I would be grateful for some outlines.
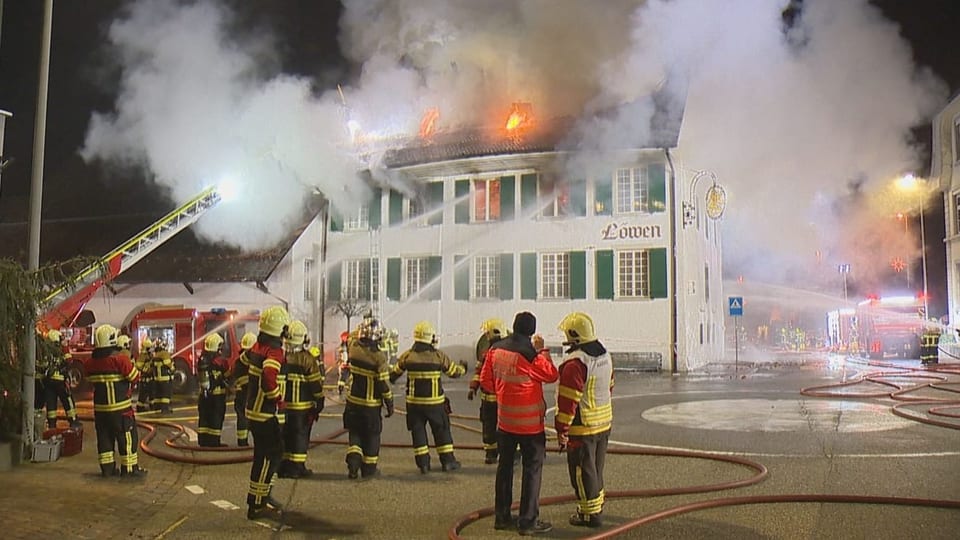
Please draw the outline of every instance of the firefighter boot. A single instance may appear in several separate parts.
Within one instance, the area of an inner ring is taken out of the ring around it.
[[[100,463],[101,473],[101,477],[114,477],[119,475],[119,470],[115,463]]]
[[[75,429],[82,429],[83,425],[76,416],[69,421],[69,424],[70,428]]]
[[[360,468],[361,470],[362,459],[361,455],[357,453],[351,453],[347,455],[346,460],[345,460],[348,467],[348,478],[353,479],[359,478]]]
[[[455,471],[461,468],[461,463],[457,461],[453,453],[449,452],[440,455],[440,459],[443,472],[450,472]]]
[[[430,463],[431,459],[429,454],[415,456],[415,461],[418,468],[421,474],[427,474],[431,469],[431,465]]]
[[[283,460],[279,466],[277,472],[277,476],[280,478],[299,478],[300,476],[295,463],[289,460]]]
[[[249,442],[247,438],[241,438],[243,439],[238,439],[237,446],[240,447],[245,447],[249,446]]]
[[[373,478],[379,475],[379,471],[376,464],[370,464],[364,463],[361,467],[360,471],[363,479],[368,480]]]
[[[134,480],[143,479],[147,474],[147,470],[140,468],[137,464],[129,471],[120,470],[120,475],[121,479]]]
[[[498,461],[498,454],[497,450],[486,450],[485,455],[484,463],[489,465],[490,464],[496,464]]]

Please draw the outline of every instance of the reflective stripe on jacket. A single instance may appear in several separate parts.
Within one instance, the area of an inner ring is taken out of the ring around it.
[[[95,412],[115,412],[120,411],[133,415],[131,404],[131,384],[139,379],[139,372],[128,359],[117,354],[114,348],[100,348],[94,350],[86,365],[87,379],[93,385],[94,391],[93,401]]]
[[[611,428],[613,415],[612,408],[613,366],[610,354],[604,350],[597,357],[579,349],[568,352],[559,369],[560,375],[557,391],[557,413],[555,417],[555,426],[558,432],[565,432],[572,436],[583,436],[604,432]]]
[[[406,403],[417,405],[442,405],[445,399],[440,375],[445,374],[452,378],[458,378],[466,372],[463,366],[454,362],[449,356],[430,345],[416,342],[413,347],[402,354],[390,374],[390,381],[394,382],[406,372],[407,376],[406,395]]]
[[[543,423],[546,407],[544,399],[542,384],[555,382],[558,378],[558,372],[551,359],[548,350],[534,351],[530,343],[530,337],[514,334],[493,345],[487,353],[481,373],[481,387],[484,391],[496,394],[498,405],[498,429],[513,434],[536,434],[544,431]]]

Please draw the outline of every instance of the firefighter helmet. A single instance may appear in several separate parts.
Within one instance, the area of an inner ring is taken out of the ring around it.
[[[587,314],[580,312],[572,312],[565,317],[557,327],[565,334],[566,340],[565,344],[582,344],[597,340],[593,321]]]
[[[507,336],[507,331],[506,326],[502,319],[496,318],[491,318],[484,321],[481,326],[482,331],[488,334],[502,338]]]
[[[57,330],[53,329],[47,332],[47,339],[52,342],[59,343],[61,340],[61,333]]]
[[[288,344],[296,346],[302,346],[306,338],[308,331],[307,327],[302,321],[294,320],[289,326],[289,336],[286,340]]]
[[[247,350],[253,347],[257,340],[257,336],[252,332],[247,332],[242,336],[240,344],[241,348]]]
[[[282,337],[285,331],[290,324],[290,317],[286,309],[281,306],[272,306],[262,312],[259,319],[259,331],[275,337]]]
[[[383,329],[378,319],[371,317],[365,317],[358,326],[356,330],[357,338],[378,342],[383,338]]]
[[[224,340],[219,334],[215,333],[211,333],[205,338],[204,343],[204,351],[209,352],[218,352],[224,342]]]
[[[117,347],[118,331],[115,327],[108,324],[105,324],[98,327],[95,332],[95,338],[94,343],[96,348]]]
[[[148,338],[145,338],[142,342],[141,344],[141,348],[146,351],[148,351],[154,347],[154,345],[153,341]]]
[[[419,322],[414,326],[413,333],[413,341],[428,344],[433,344],[436,339],[436,332],[433,326],[430,322],[424,320]]]
[[[131,346],[131,340],[129,336],[124,335],[120,335],[117,339],[117,346],[122,349],[129,350]]]
[[[309,348],[309,352],[313,357],[318,358],[321,356],[321,352],[319,347],[315,346],[313,346]]]

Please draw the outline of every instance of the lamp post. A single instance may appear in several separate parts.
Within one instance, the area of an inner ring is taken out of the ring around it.
[[[917,178],[912,174],[907,174],[897,180],[897,185],[902,189],[909,191],[917,190],[919,193],[919,202],[921,242],[922,277],[924,316],[925,318],[929,317],[928,290],[926,252],[925,235],[924,215],[925,181]]]

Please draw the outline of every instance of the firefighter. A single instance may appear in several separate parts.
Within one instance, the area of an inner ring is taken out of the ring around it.
[[[413,327],[413,346],[402,354],[390,373],[390,383],[394,382],[407,372],[406,395],[406,417],[407,429],[411,432],[415,462],[421,473],[425,474],[431,470],[429,448],[426,427],[429,423],[443,472],[458,470],[462,465],[455,459],[449,414],[449,399],[445,397],[441,381],[441,374],[457,379],[466,372],[466,362],[456,363],[447,355],[436,348],[437,340],[435,329],[429,321],[420,321]]]
[[[128,359],[118,354],[117,341],[119,331],[106,323],[95,330],[94,349],[86,366],[88,377],[94,388],[93,399],[99,461],[102,476],[106,477],[119,475],[123,478],[140,478],[147,472],[139,467],[137,449],[139,443],[134,410],[132,406],[132,386],[139,378],[139,372]],[[120,462],[119,470],[115,458],[115,449]]]
[[[273,481],[283,453],[282,429],[284,405],[284,384],[282,372],[285,361],[283,342],[290,324],[290,317],[286,309],[281,306],[272,306],[262,312],[259,321],[257,341],[247,353],[249,361],[246,413],[253,439],[254,457],[250,473],[247,500],[248,508],[247,517],[252,520],[282,512],[282,507],[271,495]]]
[[[125,357],[128,360],[132,361],[131,344],[131,340],[129,336],[123,334],[119,335],[117,340],[118,346],[118,354]]]
[[[227,388],[226,373],[228,369],[227,359],[222,356],[222,349],[224,340],[218,333],[211,333],[204,339],[204,350],[201,354],[198,364],[198,369],[200,392],[198,402],[198,444],[202,447],[223,447],[228,446],[220,441],[226,409],[226,394]]]
[[[392,366],[397,359],[399,351],[399,332],[395,329],[385,329],[383,332],[383,337],[380,343],[380,349],[386,354],[388,365]]]
[[[342,395],[345,388],[346,388],[349,376],[348,346],[350,335],[349,331],[345,331],[340,334],[340,344],[337,349],[338,371],[338,394]]]
[[[153,352],[151,360],[151,367],[153,378],[153,389],[151,393],[151,410],[160,410],[164,414],[172,414],[172,397],[173,375],[174,369],[172,359],[163,340],[157,339],[154,343]]]
[[[570,481],[577,499],[577,511],[569,519],[570,525],[596,528],[602,525],[601,517],[604,501],[604,486],[603,471],[613,416],[611,393],[614,383],[612,358],[597,337],[592,319],[586,313],[574,312],[567,315],[558,326],[565,336],[564,346],[568,347],[558,371],[557,408],[554,425],[561,451],[566,451]]]
[[[936,319],[930,319],[930,322],[925,327],[922,333],[921,338],[920,356],[921,364],[925,365],[938,363],[938,352],[939,341],[941,334],[939,323]]]
[[[145,337],[140,346],[140,351],[136,359],[134,364],[140,373],[140,379],[138,385],[138,394],[136,410],[138,412],[150,411],[153,386],[152,367],[152,352],[154,345],[153,341]]]
[[[472,400],[478,392],[480,396],[480,416],[482,428],[482,440],[485,453],[484,464],[496,464],[498,459],[497,436],[497,408],[496,393],[485,393],[480,387],[480,375],[487,350],[496,342],[508,335],[504,322],[498,318],[492,318],[484,321],[481,326],[482,333],[477,342],[475,351],[476,357],[476,362],[474,374],[469,384],[468,400]]]
[[[378,320],[372,317],[365,317],[356,330],[356,335],[348,345],[350,384],[343,414],[343,427],[349,431],[348,447],[345,459],[350,479],[370,478],[377,474],[377,469],[382,427],[381,408],[385,405],[387,418],[394,414],[394,405],[392,392],[388,383],[389,373],[386,355],[380,348],[382,329]]]
[[[247,332],[242,336],[240,344],[241,348],[241,353],[231,369],[228,378],[232,382],[235,394],[234,407],[236,418],[237,445],[241,447],[248,446],[248,423],[245,411],[246,405],[246,398],[249,375],[249,364],[248,352],[257,341],[257,335],[251,332]]]
[[[279,467],[278,476],[282,478],[298,478],[311,475],[313,471],[305,467],[311,424],[311,419],[320,413],[324,406],[323,381],[323,372],[317,358],[310,351],[307,338],[308,329],[303,322],[296,320],[290,324],[289,337],[285,342],[286,364],[285,363],[286,383],[284,399],[286,405],[283,432],[284,451],[283,460]]]
[[[61,343],[61,333],[57,330],[50,330],[47,334],[47,339],[42,354],[46,359],[42,385],[44,393],[48,428],[52,429],[56,428],[57,420],[57,401],[61,403],[71,427],[76,429],[83,426],[78,420],[76,406],[67,381],[67,369],[70,356],[64,349]]]

